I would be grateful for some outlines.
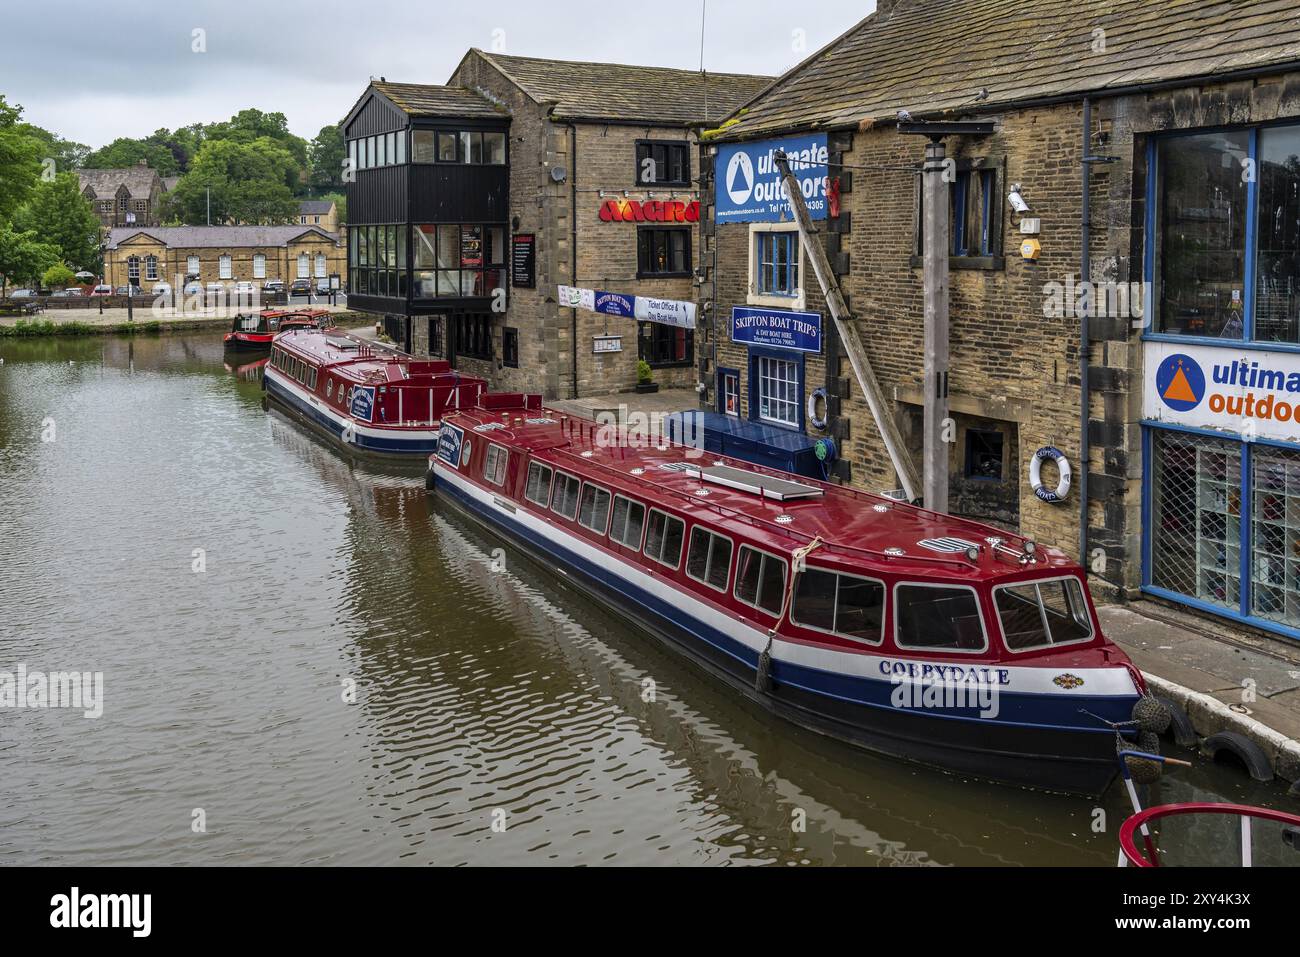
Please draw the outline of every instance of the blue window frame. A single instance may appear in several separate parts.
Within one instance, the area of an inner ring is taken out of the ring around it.
[[[950,255],[954,257],[985,257],[994,255],[992,218],[993,210],[993,198],[996,191],[996,172],[992,169],[959,169],[950,191]]]
[[[797,231],[763,231],[755,233],[755,293],[763,295],[797,297],[799,289],[799,243]]]
[[[1144,337],[1190,343],[1223,341],[1237,348],[1300,351],[1300,125],[1273,125],[1195,130],[1155,137],[1148,143],[1144,267],[1147,289]]]

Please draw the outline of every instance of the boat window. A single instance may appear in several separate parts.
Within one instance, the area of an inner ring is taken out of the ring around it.
[[[984,651],[987,645],[975,591],[965,586],[934,586],[918,584],[900,584],[895,591],[896,639],[900,647],[924,649],[940,649],[964,652]]]
[[[582,490],[579,513],[579,523],[602,535],[605,533],[609,515],[611,495],[607,490],[590,484],[584,484]]]
[[[739,553],[734,594],[737,599],[779,616],[782,610],[785,586],[786,562],[776,557],[742,544]]]
[[[614,541],[628,548],[639,550],[640,546],[645,515],[645,508],[642,504],[617,495],[614,500],[609,537]]]
[[[309,372],[309,388],[314,391],[316,388],[318,374],[318,370],[314,367],[312,367]]]
[[[533,461],[529,466],[525,495],[527,500],[543,507],[547,506],[549,500],[552,471],[549,467]]]
[[[505,448],[494,444],[490,444],[486,453],[483,477],[488,481],[497,485],[503,485],[506,477],[506,468],[508,453]]]
[[[712,532],[700,526],[692,528],[687,563],[687,573],[689,577],[706,584],[720,591],[725,591],[728,579],[733,547],[732,541],[724,536]]]
[[[1093,636],[1089,614],[1079,581],[1073,577],[1051,581],[1029,582],[996,588],[995,599],[1006,644],[1010,651],[1020,651],[1056,645],[1087,641]]]
[[[574,476],[563,473],[557,473],[551,500],[551,510],[572,521],[576,516],[578,507],[580,480]]]
[[[684,521],[657,510],[651,510],[645,540],[644,554],[656,561],[675,569],[679,566],[684,536]]]
[[[790,619],[803,626],[866,642],[880,643],[882,637],[885,588],[881,582],[811,568],[798,576]]]

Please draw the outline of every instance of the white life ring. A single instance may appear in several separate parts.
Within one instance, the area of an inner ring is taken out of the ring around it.
[[[1068,460],[1060,450],[1054,447],[1048,446],[1039,449],[1032,457],[1029,468],[1029,479],[1035,495],[1042,501],[1055,504],[1064,501],[1068,494],[1071,482],[1071,468]],[[1059,471],[1060,479],[1055,491],[1045,488],[1041,479],[1041,464],[1047,458],[1054,460]]]
[[[817,414],[818,399],[822,400],[823,404],[828,404],[828,394],[826,388],[818,388],[809,395],[806,405],[806,417],[814,428],[824,431],[827,425],[827,416],[823,414],[820,418]]]

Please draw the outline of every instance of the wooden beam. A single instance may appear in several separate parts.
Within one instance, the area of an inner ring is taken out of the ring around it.
[[[773,157],[784,181],[803,247],[806,251],[855,375],[908,500],[914,501],[921,492],[921,484],[916,468],[907,451],[889,405],[881,389],[860,336],[845,302],[822,243],[805,204],[800,186],[783,151],[778,150]]]

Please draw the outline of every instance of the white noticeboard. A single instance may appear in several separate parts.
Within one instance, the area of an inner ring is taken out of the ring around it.
[[[622,336],[618,335],[604,335],[593,337],[593,354],[599,354],[618,353],[623,351],[622,342]]]

